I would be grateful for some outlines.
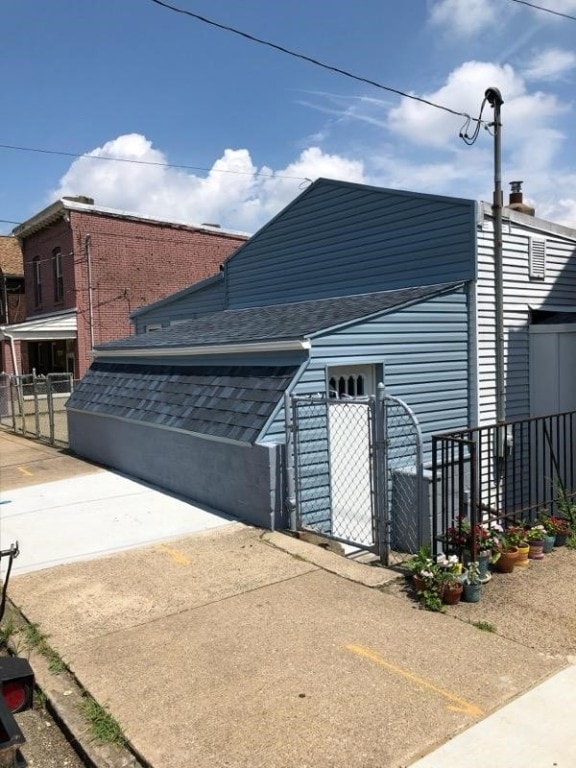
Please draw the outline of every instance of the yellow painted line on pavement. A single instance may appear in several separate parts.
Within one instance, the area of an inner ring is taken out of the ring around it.
[[[159,544],[158,549],[169,556],[172,561],[178,564],[183,565],[189,565],[191,562],[190,558],[182,552],[177,549],[164,544]]]
[[[480,708],[451,692],[437,686],[431,682],[393,664],[385,659],[376,652],[362,646],[352,644],[348,644],[346,649],[371,661],[409,680],[413,683],[418,686],[432,691],[452,703],[447,705],[447,709],[452,711],[459,712],[476,717],[481,717],[484,713]]]
[[[33,476],[33,473],[26,469],[25,467],[19,466],[18,469],[22,474],[29,476]]]

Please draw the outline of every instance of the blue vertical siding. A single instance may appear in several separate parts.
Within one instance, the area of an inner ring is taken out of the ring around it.
[[[227,308],[236,308],[353,294],[411,286],[473,279],[475,274],[475,239],[476,207],[474,201],[389,190],[322,179],[315,183],[233,255],[226,264]]]
[[[134,315],[135,333],[144,333],[147,325],[157,323],[167,328],[172,323],[197,317],[225,309],[225,288],[223,279],[210,279],[209,284],[196,287],[191,287],[177,293],[168,298],[144,308]]]
[[[379,363],[385,365],[385,383],[387,392],[405,401],[414,411],[420,423],[428,452],[431,434],[467,427],[470,414],[469,369],[469,318],[467,290],[461,287],[452,293],[440,295],[382,316],[313,338],[309,362],[293,388],[294,394],[313,394],[326,391],[326,367],[346,364]],[[284,434],[284,409],[279,409],[263,437],[265,441],[281,441]]]

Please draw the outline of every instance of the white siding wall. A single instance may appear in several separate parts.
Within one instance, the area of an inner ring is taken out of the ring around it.
[[[576,230],[570,238],[571,231],[564,227],[540,225],[538,219],[514,213],[510,219],[504,210],[503,245],[506,412],[506,419],[530,417],[529,334],[528,329],[530,308],[576,308]],[[495,398],[495,343],[493,257],[493,228],[491,219],[486,219],[478,232],[477,322],[478,330],[478,384],[479,424],[487,424],[496,421]],[[531,238],[546,240],[546,279],[531,279],[529,275],[529,244]]]

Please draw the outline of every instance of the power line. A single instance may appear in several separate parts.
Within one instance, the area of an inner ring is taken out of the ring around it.
[[[239,175],[260,176],[268,178],[294,180],[304,182],[312,182],[308,177],[301,177],[258,172],[259,171],[238,171],[226,169],[207,168],[203,167],[180,164],[174,164],[152,161],[138,160],[129,158],[115,157],[103,155],[93,155],[89,153],[81,153],[32,147],[28,147],[5,144],[0,144],[0,149],[36,153],[69,157],[120,162],[140,165],[200,171],[211,173],[226,173]]]
[[[529,2],[526,0],[512,0],[512,2],[515,2],[553,15],[572,20],[576,22],[576,17],[569,14],[564,13],[545,7]]]
[[[327,70],[400,96],[404,98],[410,99],[447,112],[454,115],[466,118],[470,117],[467,113],[454,110],[448,107],[383,84],[374,80],[353,73],[338,67],[327,64],[317,59],[255,36],[228,25],[223,24],[190,11],[172,5],[161,0],[150,0],[155,4],[172,11],[195,19],[201,22],[232,33],[251,41],[268,47]]]

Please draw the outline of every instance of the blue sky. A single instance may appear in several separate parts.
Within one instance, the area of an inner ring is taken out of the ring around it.
[[[100,205],[196,223],[215,222],[232,229],[254,232],[300,192],[307,179],[327,176],[397,188],[490,200],[493,186],[492,137],[483,129],[475,145],[468,148],[458,136],[464,119],[319,68],[163,8],[147,0],[2,0],[1,78],[3,101],[0,144],[157,162],[152,166],[0,149],[0,219],[22,222],[62,194],[88,194]],[[522,178],[526,198],[535,205],[538,215],[576,227],[576,143],[574,139],[574,84],[576,76],[576,23],[510,0],[313,0],[169,0],[176,5],[392,87],[477,116],[486,87],[499,87],[503,96],[503,183]],[[576,16],[576,0],[540,0],[539,5]],[[0,232],[10,232],[13,224],[0,222]],[[165,164],[192,166],[198,170],[169,168]]]

